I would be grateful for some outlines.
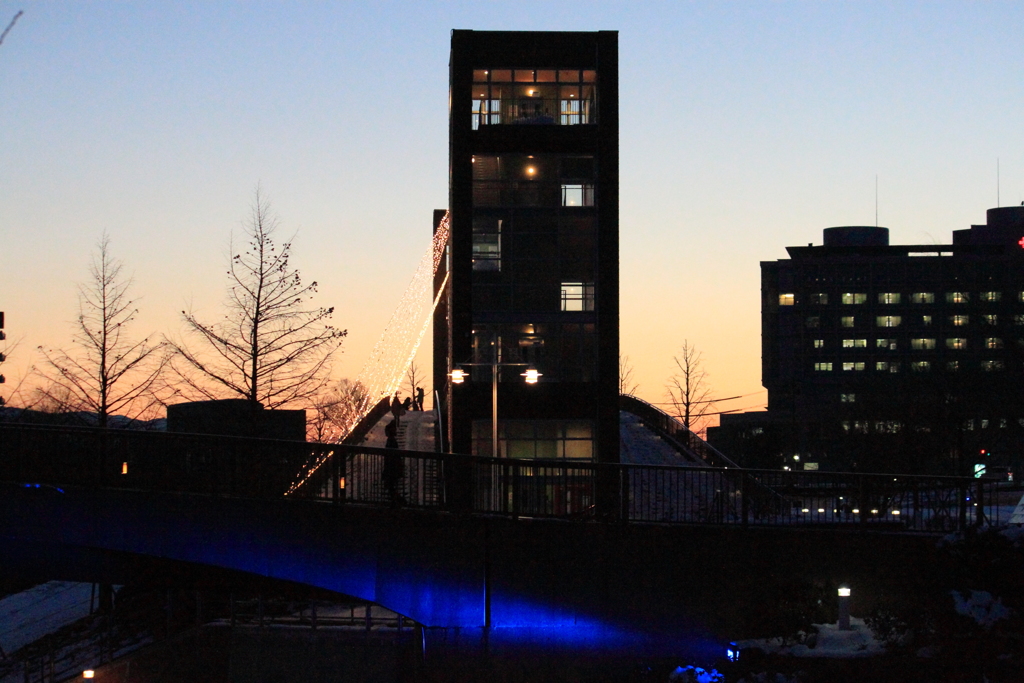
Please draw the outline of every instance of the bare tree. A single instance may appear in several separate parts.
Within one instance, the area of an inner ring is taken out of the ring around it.
[[[675,414],[687,429],[694,433],[702,432],[713,404],[712,393],[703,364],[702,354],[688,340],[684,340],[677,355],[672,358],[676,368],[666,385],[666,392]]]
[[[406,383],[409,394],[415,403],[417,396],[417,390],[425,378],[424,378],[414,359],[408,369],[406,375]],[[418,406],[421,411],[424,406]]]
[[[639,387],[639,383],[634,380],[634,368],[630,361],[629,357],[620,354],[619,359],[619,394],[622,395],[634,396]]]
[[[360,407],[364,404],[366,396],[365,388],[360,383],[342,379],[331,391],[318,394],[311,398],[312,411],[306,411],[312,415],[307,424],[307,438],[312,441],[323,442],[345,434],[353,427],[360,417]]]
[[[334,308],[308,308],[308,303],[317,290],[317,282],[304,283],[298,270],[290,265],[292,240],[279,245],[273,239],[279,225],[261,188],[257,186],[249,218],[244,229],[247,245],[245,252],[236,253],[232,243],[228,277],[230,282],[223,320],[213,323],[201,321],[192,311],[181,311],[190,341],[172,341],[176,373],[194,393],[205,398],[241,397],[249,402],[254,415],[261,405],[270,409],[309,401],[324,388],[327,382],[332,354],[339,348],[346,333],[326,323],[332,316]]]
[[[79,314],[74,326],[72,349],[39,349],[43,357],[42,366],[34,369],[46,382],[39,387],[38,398],[54,410],[63,411],[79,410],[95,412],[99,427],[107,427],[111,415],[120,412],[133,419],[142,416],[158,402],[153,391],[164,366],[165,358],[162,343],[151,343],[148,337],[134,341],[127,331],[137,315],[136,301],[128,295],[133,280],[123,272],[123,263],[112,256],[109,236],[103,234],[90,264],[88,283],[79,286]]]

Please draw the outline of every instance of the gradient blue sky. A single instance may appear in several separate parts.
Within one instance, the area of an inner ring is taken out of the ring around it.
[[[394,309],[429,239],[431,209],[445,207],[447,195],[447,70],[450,28],[620,31],[622,350],[632,359],[643,397],[659,402],[678,345],[687,338],[703,350],[712,383],[720,397],[760,392],[759,261],[785,257],[785,245],[819,243],[824,226],[875,223],[875,175],[879,178],[879,219],[897,243],[949,242],[950,231],[980,222],[997,200],[996,159],[1000,158],[1002,204],[1024,201],[1024,49],[1020,40],[1024,4],[1008,2],[508,2],[504,3],[0,2],[0,23],[26,11],[0,48],[0,310],[6,310],[8,335],[22,344],[3,369],[13,383],[35,359],[36,345],[67,346],[76,309],[75,283],[84,280],[90,252],[104,230],[131,271],[141,300],[138,334],[180,332],[180,310],[189,305],[213,318],[223,299],[228,237],[242,223],[256,182],[263,183],[287,233],[298,230],[294,259],[308,278],[321,282],[320,304],[336,306],[335,323],[350,330],[337,375],[355,376]],[[729,407],[763,406],[763,392]]]

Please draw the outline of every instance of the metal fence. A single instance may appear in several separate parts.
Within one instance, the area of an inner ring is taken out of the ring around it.
[[[610,464],[565,460],[524,460],[416,452],[343,445],[150,432],[0,425],[0,480],[32,485],[103,487],[258,498],[290,497],[346,504],[387,506],[509,516],[613,520],[644,523],[784,526],[805,525],[940,533],[1007,521],[998,482],[960,477],[918,476]]]

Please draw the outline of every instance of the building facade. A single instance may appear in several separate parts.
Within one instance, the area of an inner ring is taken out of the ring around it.
[[[450,66],[450,146],[449,239],[445,259],[435,281],[435,291],[444,287],[434,321],[434,382],[444,413],[442,441],[450,452],[492,454],[492,364],[497,364],[498,450],[502,457],[547,458],[618,461],[618,181],[617,32],[482,32],[457,30],[452,32]],[[453,386],[448,375],[458,366],[467,372],[466,382]],[[540,381],[528,386],[522,376],[526,369],[537,369]],[[435,230],[444,213],[435,212]]]
[[[719,447],[743,451],[751,465],[802,468],[808,463],[833,470],[968,473],[977,463],[1012,464],[1020,458],[1024,437],[1024,206],[989,209],[986,224],[954,232],[951,245],[889,245],[887,228],[855,226],[825,229],[823,246],[788,247],[789,259],[762,263],[762,381],[769,394],[768,412],[724,419],[714,438]]]

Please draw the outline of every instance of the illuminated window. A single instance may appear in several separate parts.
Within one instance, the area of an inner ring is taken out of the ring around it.
[[[1024,315],[1020,314],[1016,314],[1013,318],[1013,321],[1015,325],[1024,325]]]
[[[886,293],[878,293],[878,302],[881,304],[899,304],[901,299],[900,293],[895,293],[890,292]]]
[[[935,348],[937,340],[929,338],[916,338],[911,340],[911,349],[918,350],[930,350]]]
[[[595,288],[593,283],[571,282],[563,282],[561,285],[561,310],[570,312],[575,311],[593,311],[595,302]]]
[[[811,304],[823,305],[828,304],[828,293],[813,293],[809,295],[809,299]]]
[[[969,302],[969,294],[966,292],[950,292],[945,294],[947,303],[958,304],[964,304]]]
[[[897,350],[897,339],[885,338],[886,339],[879,338],[881,339],[876,339],[876,348],[890,350]]]
[[[875,318],[877,327],[898,327],[901,323],[901,316],[879,316]]]
[[[852,403],[856,402],[856,394],[852,393],[840,393],[840,403]]]
[[[985,339],[985,348],[990,349],[1002,349],[1004,345],[1001,338],[990,337]]]
[[[791,293],[784,293],[779,295],[779,306],[791,306],[795,304],[795,295]]]
[[[562,184],[561,188],[562,194],[562,206],[567,207],[573,207],[594,206],[594,184]]]
[[[865,370],[865,362],[843,362],[842,367],[843,371],[861,371]]]
[[[499,452],[502,457],[533,459],[537,458],[550,459],[592,460],[594,450],[593,423],[589,421],[537,420],[500,420],[499,425]],[[491,455],[491,425],[489,420],[474,420],[472,424],[473,454]]]
[[[832,362],[816,362],[814,365],[814,371],[832,371]]]
[[[960,361],[949,361],[946,365],[947,371],[954,372],[958,372],[960,369]]]
[[[850,328],[854,326],[854,316],[842,316],[840,320],[841,327]]]
[[[1001,360],[986,360],[981,362],[981,370],[988,372],[997,371],[1001,371],[1005,369],[1005,363]]]
[[[910,370],[913,372],[929,372],[931,368],[931,363],[928,361],[915,361],[910,363]]]
[[[921,317],[921,321],[923,326],[930,326],[933,320],[933,316],[929,315],[925,315]]]
[[[994,326],[998,324],[998,316],[994,314],[988,314],[981,316],[984,323],[991,326]]]
[[[876,433],[887,433],[891,434],[898,433],[901,427],[901,423],[897,421],[876,421],[874,424],[874,429]]]
[[[815,339],[814,341],[813,339],[813,347],[819,349],[824,347],[824,340],[822,339]]]
[[[867,339],[842,339],[842,348],[867,348]]]
[[[864,304],[867,300],[867,293],[841,293],[841,304]]]
[[[596,89],[596,71],[572,69],[496,69],[490,70],[474,69],[472,90],[473,106],[472,128],[476,130],[485,125],[513,124],[550,125],[574,125],[595,123],[597,110]]]
[[[926,293],[920,292],[918,293],[912,293],[910,296],[911,303],[916,304],[930,304],[934,303],[934,293]]]
[[[969,316],[965,315],[955,315],[950,317],[950,321],[952,325],[957,326],[964,326],[968,324],[969,320]]]
[[[945,342],[948,349],[957,350],[962,350],[966,349],[967,345],[967,338],[947,338]]]
[[[805,320],[805,326],[809,329],[815,329],[820,327],[820,318],[817,316],[808,316]]]
[[[992,303],[1000,301],[1001,297],[1001,292],[995,291],[990,291],[986,292],[981,292],[980,297],[981,301],[986,302]]]
[[[876,371],[883,372],[898,373],[900,365],[899,362],[889,361],[877,361],[875,367]]]

